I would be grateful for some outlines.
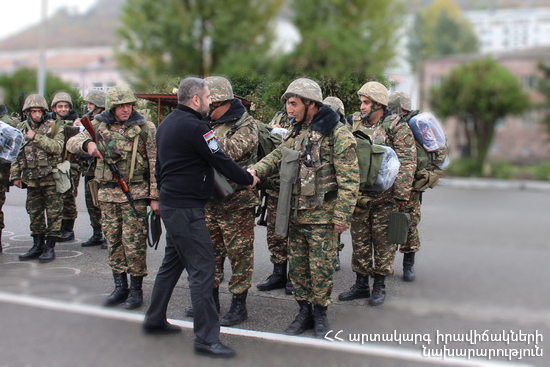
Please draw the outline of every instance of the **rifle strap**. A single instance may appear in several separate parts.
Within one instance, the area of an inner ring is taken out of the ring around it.
[[[130,170],[129,177],[129,183],[132,180],[134,171],[136,158],[137,154],[138,140],[139,142],[140,135],[136,135],[134,138],[133,148],[132,153]]]

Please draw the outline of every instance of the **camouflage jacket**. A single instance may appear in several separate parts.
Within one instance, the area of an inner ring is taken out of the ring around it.
[[[151,122],[146,120],[141,114],[134,110],[127,121],[122,124],[117,122],[113,114],[109,111],[105,111],[98,115],[92,122],[97,137],[98,130],[103,126],[109,131],[113,131],[112,137],[125,139],[122,154],[115,163],[121,162],[129,166],[132,154],[133,138],[135,135],[141,133],[142,129],[146,129],[146,142],[142,142],[140,137],[138,152],[136,157],[142,155],[142,159],[146,160],[147,170],[144,174],[144,180],[138,182],[132,183],[127,176],[123,177],[130,187],[130,192],[134,200],[145,199],[158,200],[158,193],[156,181],[154,175],[156,159],[156,141],[155,137],[156,131],[155,125]],[[128,201],[125,195],[119,187],[111,184],[102,177],[98,176],[98,169],[96,169],[95,177],[102,183],[98,195],[98,201],[105,202],[122,203]],[[74,154],[80,154],[85,153],[84,145],[92,141],[91,137],[88,131],[84,131],[68,140],[67,145],[68,151]],[[98,147],[103,157],[107,157],[104,144],[98,144]],[[102,165],[98,161],[98,168]]]
[[[10,181],[21,179],[28,187],[50,186],[55,184],[52,173],[52,169],[56,167],[61,160],[61,155],[64,139],[64,134],[63,129],[59,130],[55,129],[55,121],[49,120],[37,126],[26,121],[21,122],[18,127],[24,134],[22,147],[15,162],[11,164],[10,176]],[[35,134],[32,140],[27,139],[28,125],[32,128]],[[55,136],[51,137],[53,131]]]
[[[287,115],[286,111],[280,111],[275,114],[275,115],[269,124],[269,126],[279,125],[282,128],[288,129],[290,127],[291,123],[290,124],[291,119]]]
[[[246,109],[238,99],[234,99],[228,111],[222,116],[218,120],[210,122],[220,148],[225,154],[244,168],[251,163],[255,162],[258,144],[258,129],[256,120],[247,113]],[[259,196],[256,189],[249,190],[228,180],[232,186],[236,191],[230,199],[221,204],[216,203],[211,199],[206,206],[207,210],[213,206],[222,207],[223,210],[240,210],[246,208],[254,207],[260,204]]]
[[[398,115],[393,114],[387,109],[381,119],[372,126],[368,126],[365,121],[361,122],[358,129],[364,131],[372,137],[374,144],[389,146],[394,150],[398,157],[400,164],[400,168],[392,188],[383,192],[368,192],[368,196],[373,197],[387,197],[392,196],[397,200],[408,201],[412,187],[417,164],[417,160],[416,145],[414,137],[406,121]],[[373,133],[369,134],[373,128]]]
[[[298,134],[294,137],[299,124],[292,125],[284,140],[283,145],[272,152],[250,168],[256,171],[260,179],[266,178],[280,170],[282,155],[282,147],[290,144],[292,149],[302,151],[302,155],[305,155],[308,136],[314,132],[326,135],[321,141],[320,152],[320,163],[328,163],[331,159],[330,134],[333,134],[334,145],[332,149],[333,159],[337,185],[336,195],[326,195],[325,200],[316,208],[297,211],[297,217],[293,219],[300,224],[334,224],[349,227],[351,223],[351,216],[357,200],[359,185],[359,169],[355,151],[356,145],[355,139],[349,130],[339,123],[339,115],[328,106],[322,106],[308,125],[301,128]],[[294,143],[288,143],[293,139]]]

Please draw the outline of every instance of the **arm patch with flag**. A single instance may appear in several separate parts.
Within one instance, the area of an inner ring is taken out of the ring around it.
[[[219,144],[218,144],[213,131],[212,130],[207,133],[203,135],[204,138],[208,146],[212,153],[215,153],[220,150]]]

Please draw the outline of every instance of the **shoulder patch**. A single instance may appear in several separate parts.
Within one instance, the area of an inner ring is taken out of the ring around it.
[[[215,153],[220,150],[219,144],[218,144],[213,131],[211,129],[209,132],[203,135],[203,137],[208,146],[212,153]]]

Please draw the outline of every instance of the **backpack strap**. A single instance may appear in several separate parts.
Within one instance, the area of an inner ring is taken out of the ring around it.
[[[138,144],[140,137],[143,133],[143,129],[142,128],[142,132],[140,135],[136,135],[134,138],[131,161],[129,176],[130,183],[133,177],[137,153]]]

